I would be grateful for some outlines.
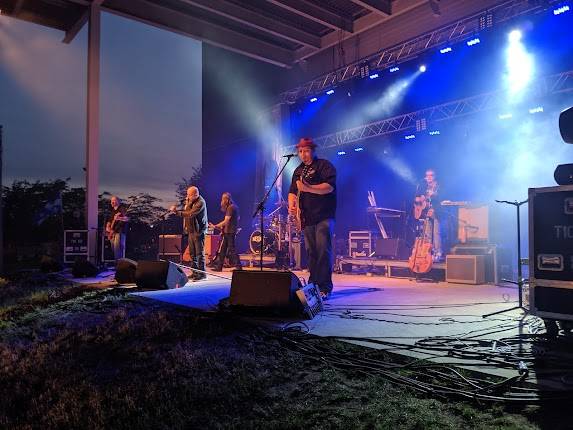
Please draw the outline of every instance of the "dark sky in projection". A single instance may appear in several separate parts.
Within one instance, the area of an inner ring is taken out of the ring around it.
[[[174,202],[175,182],[192,174],[192,168],[201,165],[202,131],[201,93],[202,83],[202,47],[198,41],[105,13],[102,17],[101,58],[101,83],[100,192],[106,191],[125,196],[141,192],[147,192],[163,199],[166,205]],[[41,180],[70,177],[73,185],[84,185],[86,102],[87,26],[70,45],[61,43],[64,33],[36,25],[0,16],[0,122],[4,127],[4,184],[20,179]]]

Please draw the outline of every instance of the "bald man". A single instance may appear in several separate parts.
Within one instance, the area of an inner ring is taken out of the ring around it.
[[[183,229],[188,235],[188,241],[191,260],[191,267],[198,270],[193,273],[192,280],[200,280],[206,278],[205,269],[205,262],[204,253],[205,235],[208,225],[207,212],[205,200],[200,196],[198,188],[194,186],[190,186],[187,190],[185,205],[184,210],[177,210],[176,206],[171,206],[171,211],[175,214],[183,218]]]

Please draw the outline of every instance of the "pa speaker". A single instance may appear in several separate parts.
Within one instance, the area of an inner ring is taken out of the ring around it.
[[[82,259],[76,259],[73,265],[72,270],[72,274],[74,278],[79,278],[94,277],[98,275],[98,270],[96,266],[90,262],[86,260]]]
[[[299,280],[295,274],[289,271],[257,271],[240,270],[233,272],[232,279],[229,304],[235,306],[242,306],[263,309],[265,308],[280,311],[296,311],[301,309],[300,301],[296,297],[296,291],[300,285]]]
[[[168,261],[138,261],[135,273],[135,281],[138,287],[146,289],[170,289],[183,287],[187,282],[188,278],[180,267]]]
[[[135,284],[135,276],[137,265],[136,261],[126,258],[122,258],[117,261],[116,265],[115,280],[120,284]]]

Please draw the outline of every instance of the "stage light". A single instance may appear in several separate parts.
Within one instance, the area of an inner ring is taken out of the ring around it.
[[[327,95],[331,95],[334,94],[335,91],[332,89],[330,91],[329,89],[326,93]]]
[[[318,99],[319,98],[314,97],[310,99],[310,102],[313,103],[317,101]]]
[[[339,151],[338,150],[337,155],[341,156],[342,155],[346,155],[346,152],[344,151]]]
[[[512,30],[509,34],[508,36],[510,43],[515,43],[520,41],[522,37],[522,32],[518,30]]]
[[[434,131],[430,131],[429,134],[431,136],[440,135],[440,131],[438,130],[432,130]]]
[[[499,114],[498,117],[501,120],[511,119],[512,118],[512,114],[510,113],[502,113],[504,114]]]
[[[440,53],[442,54],[446,54],[447,53],[452,52],[452,48],[450,47],[445,47],[447,48],[440,49]]]
[[[529,109],[529,113],[532,114],[544,112],[544,110],[542,106],[537,106],[537,107]]]
[[[355,152],[359,152],[364,150],[364,148],[362,147],[358,147],[354,149]]]
[[[564,5],[553,10],[553,15],[555,15],[556,16],[564,13],[570,11],[570,6],[568,5]]]
[[[408,140],[415,139],[416,136],[412,134],[413,135],[409,135],[405,136],[405,139]]]
[[[506,65],[507,73],[505,77],[508,87],[511,96],[515,95],[527,87],[533,76],[534,72],[534,64],[533,57],[527,51],[522,40],[523,33],[519,30],[513,30],[508,35],[508,46],[506,50]]]
[[[473,46],[477,44],[481,43],[481,42],[479,38],[475,38],[466,42],[467,46]]]
[[[376,73],[369,76],[370,79],[375,79],[379,77],[379,75],[380,74]]]
[[[393,67],[389,69],[390,73],[392,73],[396,72],[400,70],[399,67]]]
[[[422,65],[419,67],[419,71],[422,73],[426,72],[427,68],[426,65]]]

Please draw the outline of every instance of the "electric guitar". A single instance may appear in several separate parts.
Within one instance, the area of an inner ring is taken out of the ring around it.
[[[106,235],[108,240],[111,241],[113,238],[114,233],[115,235],[114,228],[118,216],[125,216],[130,210],[133,203],[130,203],[123,214],[121,211],[115,214],[113,219],[110,225],[109,229],[106,230]]]
[[[300,201],[301,191],[299,190],[297,191],[296,204],[295,223],[295,227],[297,232],[301,232],[304,227],[304,221],[302,216],[302,212],[300,206]],[[300,180],[302,181],[307,178],[310,169],[310,165],[305,165],[302,172],[300,176]]]

